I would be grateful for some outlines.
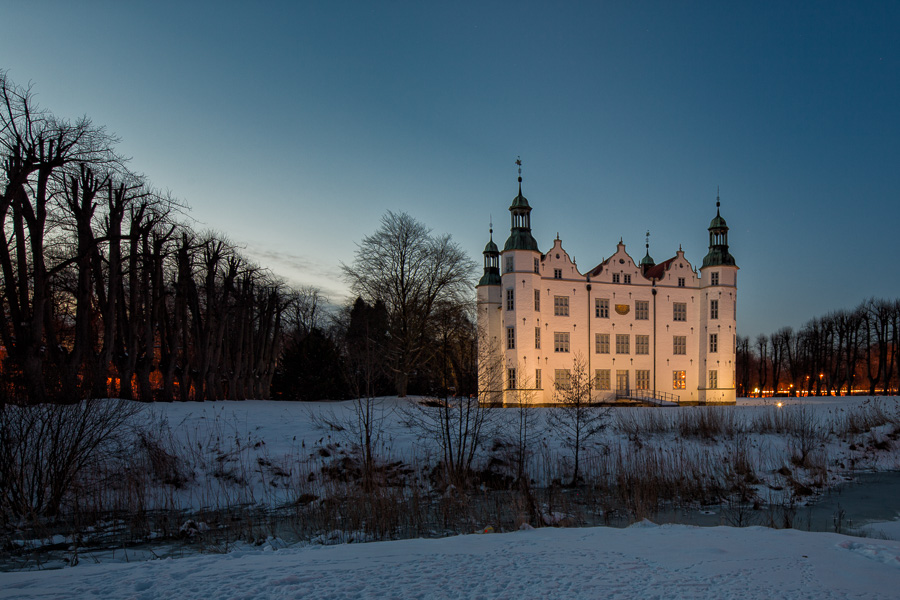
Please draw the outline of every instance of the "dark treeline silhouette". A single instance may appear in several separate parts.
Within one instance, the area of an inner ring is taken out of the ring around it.
[[[737,392],[739,396],[762,395],[808,395],[839,394],[896,395],[900,386],[900,363],[898,357],[900,338],[900,300],[869,299],[853,310],[838,310],[823,317],[810,320],[798,331],[785,327],[768,336],[760,335],[754,340],[739,335],[736,342],[736,368]]]
[[[272,274],[247,260],[230,241],[215,233],[197,232],[177,219],[181,206],[169,196],[157,192],[115,152],[116,138],[84,117],[71,123],[37,106],[29,89],[16,86],[0,71],[0,199],[2,288],[0,294],[0,340],[2,344],[2,393],[6,398],[30,402],[71,402],[82,398],[115,396],[145,400],[267,398],[281,346],[282,322],[292,295]]]

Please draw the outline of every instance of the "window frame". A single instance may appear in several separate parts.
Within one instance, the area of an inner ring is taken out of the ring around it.
[[[563,316],[567,317],[570,316],[569,309],[569,296],[554,296],[554,316]]]

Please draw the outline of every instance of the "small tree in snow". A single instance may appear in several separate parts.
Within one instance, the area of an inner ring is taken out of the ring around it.
[[[554,398],[558,405],[549,412],[548,421],[551,432],[568,448],[573,452],[574,466],[570,485],[575,486],[580,478],[579,470],[582,447],[586,444],[606,427],[611,410],[594,403],[592,385],[583,356],[579,353],[574,359],[572,369],[558,375],[554,382]]]

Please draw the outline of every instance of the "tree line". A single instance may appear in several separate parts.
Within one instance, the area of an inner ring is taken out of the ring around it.
[[[353,264],[344,266],[344,275],[359,299],[333,314],[323,308],[327,302],[314,287],[294,289],[242,254],[239,247],[217,232],[195,230],[184,218],[186,207],[170,195],[157,190],[116,151],[117,138],[85,117],[69,122],[36,105],[31,89],[17,86],[0,70],[0,272],[0,398],[21,403],[72,402],[85,398],[117,397],[147,401],[241,399],[247,398],[334,399],[370,394],[431,393],[438,389],[476,394],[475,341],[471,302],[471,261],[448,235],[437,235],[407,214],[387,213],[379,229],[360,243]]]
[[[738,396],[763,395],[821,395],[863,393],[869,395],[896,395],[900,385],[900,300],[868,299],[852,310],[838,310],[810,321],[797,331],[787,326],[769,335],[759,335],[755,340],[739,335],[736,341],[736,379]]]
[[[268,397],[280,346],[284,318],[293,296],[280,280],[242,255],[237,246],[215,232],[197,232],[180,218],[184,207],[171,196],[158,192],[116,152],[117,138],[85,117],[70,122],[36,105],[31,89],[17,86],[0,71],[0,222],[0,271],[0,341],[4,347],[2,395],[30,403],[71,402],[88,396],[172,400]]]

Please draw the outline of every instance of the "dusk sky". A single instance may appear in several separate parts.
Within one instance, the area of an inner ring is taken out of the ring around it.
[[[755,336],[876,297],[900,298],[900,36],[900,2],[588,2],[584,3],[476,2],[31,2],[0,0],[0,65],[18,85],[32,84],[40,105],[67,119],[85,115],[121,137],[120,152],[132,158],[131,167],[188,204],[195,228],[219,230],[291,285],[315,284],[336,304],[348,295],[338,265],[352,261],[356,243],[375,230],[385,211],[405,211],[440,233],[448,233],[480,264],[491,218],[500,245],[509,233],[509,205],[516,193],[516,156],[523,158],[524,193],[533,207],[532,226],[541,250],[549,249],[557,233],[583,273],[613,253],[620,236],[636,261],[644,255],[644,234],[650,229],[650,253],[658,263],[674,255],[680,244],[695,267],[703,261],[718,188],[732,252],[739,266],[738,333]]]

